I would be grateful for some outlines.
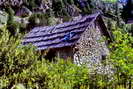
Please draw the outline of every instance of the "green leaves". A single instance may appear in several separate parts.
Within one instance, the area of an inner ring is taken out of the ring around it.
[[[37,61],[38,57],[38,55],[35,50],[35,47],[31,46],[33,45],[27,46],[23,46],[21,45],[21,41],[19,40],[21,37],[16,38],[12,37],[10,37],[8,32],[6,28],[7,27],[0,28],[2,29],[1,35],[2,34],[0,37],[0,67],[1,65],[0,74],[0,78],[3,79],[2,82],[4,82],[4,81],[3,77],[5,77],[9,80],[7,86],[5,87],[7,87],[9,83],[9,86],[11,82],[14,82],[13,77],[17,79],[19,73],[23,72],[26,69],[31,67],[31,65],[32,65]]]
[[[13,88],[14,86],[20,88],[18,87],[29,89],[29,88],[34,89],[34,88],[41,89],[86,89],[90,88],[93,89],[94,87],[97,89],[109,88],[112,89],[118,85],[119,84],[120,86],[123,85],[123,82],[127,84],[129,82],[130,82],[133,75],[133,50],[132,46],[133,42],[133,37],[128,34],[125,34],[118,30],[114,32],[114,37],[115,41],[110,45],[112,50],[110,55],[107,61],[111,63],[105,63],[105,65],[104,66],[110,64],[114,71],[114,75],[100,74],[99,75],[96,68],[92,74],[86,66],[82,65],[79,66],[74,64],[69,61],[63,60],[64,59],[60,59],[55,63],[46,61],[45,59],[38,57],[41,55],[36,52],[35,47],[31,45],[25,46],[21,45],[21,41],[19,40],[21,37],[16,38],[12,37],[10,37],[8,31],[7,33],[6,27],[3,27],[2,30],[0,38],[0,67],[1,65],[0,74],[0,88],[6,88],[10,89],[11,87]]]
[[[19,40],[21,37],[16,38],[12,37],[10,37],[8,32],[7,31],[5,26],[4,28],[3,26],[2,31],[0,38],[0,67],[1,65],[0,74],[0,82],[3,83],[1,87],[0,85],[0,88],[9,88],[21,89],[19,88],[26,89],[32,88],[45,89],[72,89],[76,86],[84,86],[88,87],[84,84],[87,84],[89,79],[88,74],[89,73],[87,68],[84,66],[78,66],[68,61],[61,60],[56,63],[51,63],[46,61],[45,59],[41,58],[38,61],[40,54],[37,53],[35,47],[31,45],[25,46],[21,45],[21,41]]]
[[[111,46],[113,47],[111,47],[113,50],[110,56],[110,57],[112,61],[112,63],[116,71],[115,72],[116,76],[117,75],[118,82],[119,84],[121,80],[122,81],[125,83],[129,82],[131,77],[133,76],[133,46],[132,48],[133,40],[132,42],[133,38],[131,35],[123,33],[119,30],[118,30],[114,32],[114,36],[115,40],[113,44]],[[126,84],[125,86],[127,86]],[[124,80],[125,79],[127,80]]]
[[[49,83],[50,88],[54,89],[52,88],[58,89],[58,88],[61,89],[73,89],[73,87],[77,86],[75,85],[79,85],[80,86],[86,84],[84,83],[88,83],[89,82],[85,80],[88,80],[89,76],[88,78],[88,73],[89,73],[87,68],[82,66],[78,66],[74,64],[70,63],[72,62],[66,61],[61,60],[56,63],[58,64],[53,64],[49,66],[49,71],[48,73],[50,74],[48,74],[50,78]],[[56,88],[55,87],[56,85]]]
[[[118,1],[116,0],[102,0],[102,1],[114,3]]]

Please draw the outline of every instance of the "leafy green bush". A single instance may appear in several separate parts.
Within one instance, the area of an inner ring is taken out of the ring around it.
[[[23,83],[22,82],[22,81],[26,81],[28,82],[23,82],[27,87],[36,88],[38,87],[40,89],[76,89],[81,87],[88,87],[88,77],[89,79],[88,73],[88,69],[85,67],[81,67],[73,64],[69,62],[59,61],[56,63],[52,63],[46,62],[44,59],[43,61],[39,61],[34,65],[35,66],[31,68],[26,70],[19,74],[16,74],[14,79],[20,80],[19,82]],[[19,76],[21,76],[21,80],[20,78]],[[29,72],[30,70],[30,74]],[[85,89],[87,88],[83,88]]]
[[[133,76],[133,37],[129,34],[125,34],[123,33],[119,30],[118,30],[114,32],[114,36],[115,40],[111,45],[112,50],[113,50],[111,54],[110,53],[110,58],[112,62],[112,64],[115,70],[114,73],[115,73],[114,78],[117,84],[115,85],[121,85],[125,87],[126,88],[131,89],[131,87],[132,83],[131,85],[133,78],[132,80]]]
[[[49,72],[49,77],[51,78],[48,84],[50,87],[50,89],[75,89],[79,88],[80,89],[82,87],[86,87],[87,89],[89,82],[89,72],[87,67],[83,66],[78,66],[68,61],[69,62],[65,62],[61,60],[62,61],[60,61],[56,64],[54,64],[50,65],[49,70],[50,74]]]
[[[26,46],[21,45],[20,39],[20,38],[9,37],[9,34],[5,28],[7,27],[3,27],[2,30],[0,38],[0,67],[1,65],[0,74],[0,88],[5,89],[9,89],[14,88],[20,85],[23,86],[27,87],[25,88],[30,88],[49,89],[76,89],[82,87],[85,89],[88,87],[89,80],[88,69],[84,66],[78,66],[68,61],[65,61],[61,60],[56,63],[51,63],[43,59],[44,58],[39,59],[40,57],[38,53],[32,45]]]
[[[29,19],[29,23],[27,29],[29,29],[33,28],[37,26],[46,26],[53,25],[57,24],[57,21],[55,17],[53,16],[52,15],[50,10],[49,13],[46,14],[42,13],[36,13],[31,15]]]
[[[33,10],[34,7],[35,9],[38,5],[37,4],[40,0],[23,0],[24,3],[23,4],[29,8],[31,10]],[[35,2],[37,1],[37,3]]]
[[[118,1],[116,0],[103,0],[101,1],[109,2],[116,3]]]
[[[36,26],[48,25],[48,20],[49,16],[46,14],[38,13],[34,13],[36,14],[32,14],[29,19],[29,24],[27,25],[31,28],[35,27]]]
[[[133,67],[133,46],[132,48],[133,41],[133,37],[132,37],[128,34],[124,34],[120,31],[115,31],[114,34],[115,41],[111,44],[111,48],[112,50],[110,55],[106,61],[106,65],[111,65],[114,73],[113,73],[110,78],[108,74],[103,74],[97,73],[97,69],[92,73],[85,65],[81,65],[79,66],[70,62],[71,61],[65,61],[62,59],[58,59],[57,63],[50,62],[46,60],[40,56],[39,52],[36,52],[36,48],[31,45],[25,46],[21,45],[21,41],[19,40],[21,37],[16,38],[12,37],[9,37],[9,34],[5,27],[2,27],[0,33],[0,67],[1,65],[0,74],[0,88],[3,89],[55,89],[121,89],[132,89]]]
[[[4,78],[4,82],[5,81],[9,80],[9,75],[10,76],[11,76],[17,73],[21,73],[24,70],[28,68],[34,63],[35,63],[36,60],[37,62],[37,54],[34,47],[33,46],[27,47],[29,46],[24,46],[20,44],[21,42],[21,41],[17,39],[19,38],[15,38],[11,37],[11,39],[8,32],[5,28],[7,27],[2,28],[3,31],[1,33],[2,35],[0,37],[0,67],[1,65],[0,74],[0,79],[3,78]],[[11,83],[7,86],[10,86],[10,84],[16,82],[12,80],[11,80],[7,82],[9,82]],[[5,80],[6,79],[8,80]]]

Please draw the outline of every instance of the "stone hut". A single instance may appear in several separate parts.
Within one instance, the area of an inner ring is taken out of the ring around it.
[[[97,13],[95,14],[94,14],[82,17],[74,21],[68,22],[65,23],[52,26],[38,27],[33,28],[28,34],[26,34],[24,38],[22,43],[25,45],[31,43],[35,46],[36,46],[38,51],[44,51],[49,50],[46,56],[46,58],[51,59],[55,57],[58,57],[66,59],[70,58],[74,61],[73,62],[78,64],[83,63],[92,62],[94,63],[99,61],[105,57],[109,52],[109,51],[106,45],[107,45],[107,43],[104,39],[103,41],[103,36],[110,38],[110,36],[109,32],[108,32],[100,14],[101,13]]]

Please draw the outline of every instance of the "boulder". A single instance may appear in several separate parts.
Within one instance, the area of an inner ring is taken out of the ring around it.
[[[21,17],[27,17],[31,15],[32,13],[27,7],[23,6],[16,12],[16,14],[14,15]]]
[[[8,15],[8,14],[2,11],[0,11],[0,24],[6,24],[7,23]]]

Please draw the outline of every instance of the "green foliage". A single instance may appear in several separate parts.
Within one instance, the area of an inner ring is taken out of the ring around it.
[[[15,36],[19,31],[18,32],[19,26],[19,24],[15,21],[14,20],[14,12],[12,8],[11,7],[7,7],[6,10],[6,11],[8,14],[7,27],[8,32],[9,31],[11,36]]]
[[[17,37],[18,38],[10,37],[5,25],[5,27],[1,28],[0,34],[0,67],[1,65],[0,74],[0,88],[3,89],[55,89],[128,89],[132,89],[133,68],[133,46],[132,48],[133,41],[133,37],[129,34],[122,33],[121,29],[116,29],[116,31],[114,31],[114,42],[110,44],[111,51],[110,55],[103,65],[105,66],[107,65],[111,65],[113,72],[110,76],[110,74],[102,73],[97,73],[98,69],[91,71],[84,65],[79,66],[69,61],[65,61],[62,59],[57,59],[59,60],[55,63],[47,61],[40,56],[39,52],[36,52],[36,47],[35,47],[31,45],[26,46],[22,45],[20,40],[18,40],[22,38],[21,36]]]
[[[24,3],[25,7],[26,6],[31,10],[36,7],[37,7],[36,1],[40,1],[38,0],[25,0]]]
[[[13,16],[14,18],[14,11],[10,7],[6,9],[6,10],[9,16],[8,15],[7,28],[6,26],[2,28],[1,27],[0,34],[0,89],[128,89],[126,88],[131,89],[133,85],[132,83],[133,81],[133,37],[129,34],[122,33],[124,29],[117,29],[116,24],[110,20],[107,22],[112,22],[110,27],[110,31],[114,30],[114,42],[110,44],[110,48],[111,50],[110,55],[105,62],[103,60],[103,65],[101,66],[106,66],[111,65],[113,72],[110,76],[110,74],[98,73],[98,69],[92,71],[94,71],[93,73],[84,65],[77,66],[69,61],[63,61],[63,59],[59,59],[56,63],[52,63],[42,58],[41,58],[40,54],[36,51],[36,48],[31,45],[25,46],[21,45],[21,41],[19,40],[23,38],[20,36],[14,37],[10,37],[10,34],[16,34],[17,30],[17,29],[21,28],[24,29],[22,24],[18,24],[18,23],[14,21]],[[46,12],[46,14],[38,13],[33,14],[29,19],[30,24],[27,26],[35,26],[48,25],[52,25],[56,24],[56,21],[54,15],[58,17],[62,16],[64,20],[67,21],[71,18],[70,17],[66,9],[67,5],[73,5],[73,4],[81,10],[82,14],[86,14],[91,13],[90,8],[92,9],[91,4],[90,6],[91,1],[89,0],[88,0],[89,4],[87,7],[83,8],[80,7],[79,4],[75,3],[76,0],[53,0],[53,5],[49,12]],[[105,7],[99,6],[103,9],[102,10],[111,14],[115,12],[118,16],[119,11],[117,5],[116,7],[112,5],[112,7],[110,7],[111,5],[106,6],[106,4],[105,3]],[[39,6],[36,2],[37,0],[25,0],[25,5],[31,10],[36,7]],[[132,25],[131,27],[123,25],[125,27],[121,27],[124,28],[127,32],[127,29],[132,28]],[[116,2],[116,0],[103,0],[110,3],[111,2]],[[118,9],[115,11],[111,11],[113,10],[108,8],[112,8]],[[101,0],[95,0],[99,2]],[[98,4],[95,5],[95,9],[97,5]],[[42,1],[38,0],[38,2]],[[54,10],[54,14],[53,16],[53,12]],[[117,20],[119,19],[118,17]],[[117,23],[119,22],[118,20]]]
[[[35,27],[38,26],[42,26],[55,25],[57,22],[54,16],[52,16],[52,12],[51,14],[50,12],[46,14],[38,13],[32,14],[29,19],[28,29],[29,27],[30,29]]]
[[[86,0],[86,2],[85,2],[81,0],[80,4],[79,1],[75,0],[52,0],[52,8],[54,12],[55,16],[60,17],[67,17],[65,16],[69,17],[71,15],[68,13],[73,13],[71,12],[67,12],[72,10],[67,10],[69,5],[73,5],[80,10],[81,10],[81,14],[89,14],[93,11],[91,11],[92,5],[91,4],[91,0]],[[81,6],[81,3],[83,5],[84,3],[85,6]]]
[[[0,81],[2,82],[1,84],[5,83],[4,82],[8,84],[8,82],[10,87],[10,84],[15,82],[14,80],[10,80],[9,82],[9,79],[10,77],[15,74],[20,73],[25,69],[26,69],[34,63],[35,63],[35,62],[37,59],[37,55],[35,51],[34,52],[35,48],[31,46],[29,47],[31,48],[23,46],[20,44],[20,40],[16,40],[19,38],[15,38],[11,37],[11,39],[8,32],[5,28],[7,27],[3,27],[2,30],[1,34],[3,34],[0,37],[0,67],[1,65],[0,74]],[[4,80],[1,80],[2,79]]]
[[[116,74],[115,78],[118,84],[126,86],[124,87],[127,88],[128,82],[129,84],[128,88],[129,86],[130,88],[128,89],[131,89],[131,85],[131,83],[130,85],[132,79],[133,73],[133,45],[132,47],[133,43],[133,37],[129,34],[124,34],[120,31],[119,30],[114,32],[114,36],[115,40],[114,43],[112,43],[111,47],[113,50],[110,56],[110,58],[115,69],[115,76]]]
[[[107,2],[112,2],[113,3],[117,2],[117,0],[101,0]]]
[[[28,89],[28,88],[49,89],[76,89],[81,87],[85,87],[81,89],[86,89],[88,86],[89,80],[88,69],[84,66],[78,66],[68,61],[65,61],[61,60],[56,63],[51,63],[47,61],[42,58],[41,59],[39,55],[36,51],[36,48],[31,45],[27,46],[25,46],[21,45],[19,38],[9,37],[9,34],[5,28],[7,27],[3,27],[2,30],[0,38],[0,67],[1,65],[0,74],[0,88],[3,89],[18,89],[21,87]]]
[[[47,20],[49,16],[46,14],[36,13],[32,15],[31,15],[29,19],[29,25],[34,26],[47,25],[48,25],[48,20]]]
[[[50,74],[49,72],[49,76],[51,79],[49,83],[50,87],[50,89],[74,89],[72,88],[76,89],[82,87],[80,86],[89,87],[85,85],[89,83],[88,77],[89,79],[88,69],[84,66],[78,66],[74,64],[73,64],[70,62],[69,61],[65,62],[61,60],[62,61],[60,61],[56,64],[54,64],[50,65],[49,70]]]
[[[64,6],[63,0],[52,0],[52,8],[54,12],[55,16],[60,16],[67,15],[67,12],[63,9],[65,9],[65,4]]]
[[[44,59],[43,61],[39,61],[34,65],[33,69],[28,69],[23,73],[21,75],[22,79],[21,82],[24,78],[24,80],[29,80],[27,84],[29,88],[30,87],[35,88],[35,87],[39,87],[39,89],[48,89],[46,88],[51,89],[73,89],[75,86],[75,89],[76,89],[76,87],[86,86],[86,87],[88,86],[84,85],[88,83],[88,69],[85,67],[80,67],[74,64],[73,64],[70,62],[59,61],[55,64],[56,63],[52,63],[46,62]],[[30,71],[31,73],[28,72]]]

